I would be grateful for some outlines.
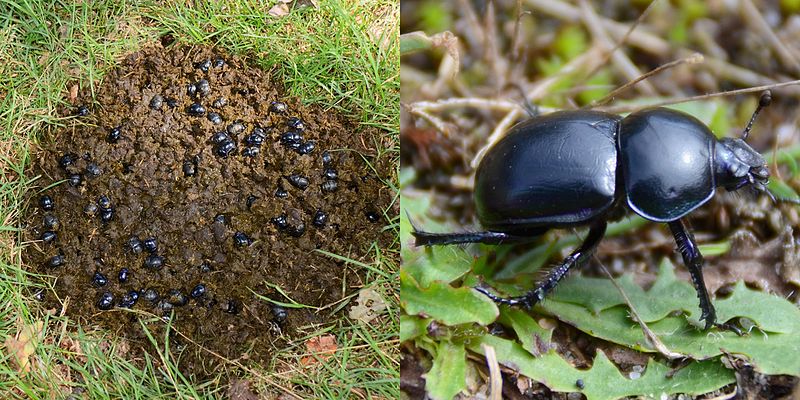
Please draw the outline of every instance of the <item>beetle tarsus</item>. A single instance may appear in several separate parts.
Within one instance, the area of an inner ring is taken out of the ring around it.
[[[729,323],[715,323],[714,326],[720,330],[729,331],[733,332],[739,336],[744,336],[745,334],[740,328],[733,324]],[[710,329],[707,325],[706,330]]]
[[[542,301],[549,292],[564,278],[571,268],[585,264],[594,252],[605,233],[607,224],[604,220],[593,224],[587,236],[579,248],[572,253],[558,266],[550,270],[544,280],[538,284],[536,288],[528,292],[522,296],[510,298],[503,298],[493,294],[483,287],[476,287],[476,289],[497,303],[513,306],[520,305],[527,309],[531,308],[536,304]]]
[[[501,304],[512,306],[521,306],[526,309],[529,310],[535,305],[535,301],[531,296],[532,291],[522,296],[508,298],[504,298],[496,295],[492,293],[484,287],[478,286],[474,288],[481,293],[489,298],[496,303]]]
[[[708,330],[713,326],[717,326],[715,309],[710,300],[708,292],[703,278],[702,269],[704,261],[693,235],[681,218],[668,223],[679,250],[681,252],[683,260],[689,271],[699,299],[699,303],[701,310],[701,315],[700,319],[705,321],[705,329]]]

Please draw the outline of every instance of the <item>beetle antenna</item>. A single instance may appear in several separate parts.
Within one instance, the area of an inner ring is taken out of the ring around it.
[[[760,98],[758,106],[751,117],[745,129],[741,138],[745,142],[757,117],[762,109],[770,105],[772,99],[770,90],[765,90],[762,94]]]
[[[538,107],[530,101],[528,100],[527,95],[521,86],[517,83],[510,83],[505,86],[510,87],[517,90],[520,95],[522,99],[522,103],[520,104],[525,110],[530,118],[538,116],[541,113]]]
[[[787,203],[791,204],[800,205],[800,198],[796,199],[778,196],[777,196],[769,190],[767,189],[766,188],[765,192],[771,199],[774,203]]]

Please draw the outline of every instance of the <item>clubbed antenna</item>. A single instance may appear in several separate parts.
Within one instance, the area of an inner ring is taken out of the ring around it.
[[[744,131],[741,139],[745,142],[757,117],[762,109],[770,105],[772,99],[770,90],[765,90],[760,97],[759,104],[752,116]]]

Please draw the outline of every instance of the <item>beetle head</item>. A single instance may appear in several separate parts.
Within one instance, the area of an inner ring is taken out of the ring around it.
[[[770,176],[765,159],[742,139],[734,138],[723,138],[716,142],[714,168],[717,185],[725,187],[726,190],[731,191],[750,185],[758,191],[767,192],[766,186]]]

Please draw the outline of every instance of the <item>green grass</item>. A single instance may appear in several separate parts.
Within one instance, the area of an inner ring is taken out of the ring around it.
[[[377,127],[382,133],[372,139],[378,155],[395,163],[399,157],[397,138],[399,116],[398,4],[388,0],[365,2],[325,1],[317,8],[300,8],[281,18],[268,17],[267,11],[274,4],[251,0],[237,0],[188,6],[182,3],[110,1],[83,2],[30,0],[0,0],[0,227],[0,334],[5,338],[16,336],[22,326],[42,322],[43,330],[35,344],[31,371],[22,375],[7,351],[0,352],[0,398],[61,398],[73,392],[80,398],[172,399],[177,398],[227,398],[227,387],[218,383],[224,378],[248,379],[262,395],[293,391],[298,398],[398,398],[399,366],[397,344],[398,323],[396,282],[399,241],[382,250],[375,244],[371,263],[349,260],[350,268],[365,269],[366,280],[391,304],[377,325],[369,325],[342,320],[331,326],[308,328],[307,337],[333,333],[339,347],[333,357],[311,368],[299,369],[298,360],[304,356],[304,338],[298,338],[276,356],[271,366],[250,369],[231,364],[219,380],[196,382],[180,374],[170,352],[162,347],[157,355],[132,362],[120,356],[127,344],[112,333],[81,327],[55,310],[41,310],[30,294],[49,281],[30,274],[21,263],[18,218],[24,211],[23,200],[34,178],[26,173],[32,147],[60,125],[59,111],[68,106],[67,95],[70,86],[78,84],[82,93],[94,93],[106,72],[125,56],[168,33],[183,43],[217,45],[235,54],[246,55],[283,82],[288,93],[305,101],[346,113],[365,126]],[[386,229],[397,232],[396,204],[385,210],[389,223]],[[396,178],[385,183],[398,202]]]

